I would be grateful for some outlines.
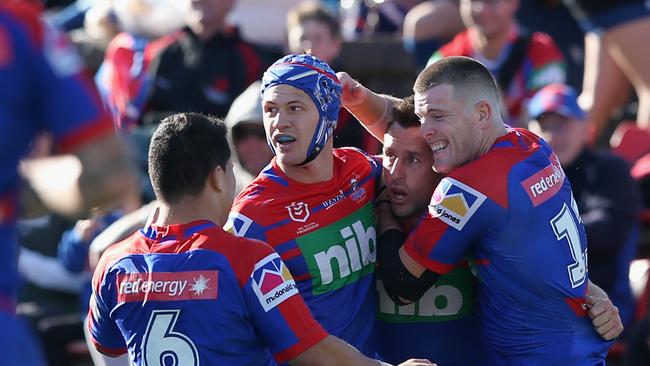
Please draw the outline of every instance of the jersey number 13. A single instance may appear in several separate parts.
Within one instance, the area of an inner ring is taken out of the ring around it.
[[[571,196],[571,209],[564,203],[560,211],[555,217],[551,219],[550,223],[558,241],[561,243],[566,239],[574,262],[567,266],[568,275],[572,288],[576,288],[583,284],[587,276],[587,248],[582,252],[581,237],[577,226],[581,224],[581,220],[578,212],[577,205]],[[571,210],[574,212],[575,216],[571,215]]]

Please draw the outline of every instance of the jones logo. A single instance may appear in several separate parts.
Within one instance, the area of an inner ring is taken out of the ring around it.
[[[440,182],[433,194],[429,209],[431,215],[438,218],[452,227],[460,231],[485,200],[486,196],[474,189],[452,178],[447,177]]]
[[[350,226],[343,227],[339,232],[344,240],[344,245],[334,245],[325,251],[318,252],[313,256],[320,272],[320,276],[323,286],[334,282],[334,273],[333,262],[339,269],[338,278],[344,278],[350,275],[351,273],[360,271],[365,267],[374,263],[376,259],[376,232],[374,227],[364,228],[363,224],[360,220],[355,222]]]
[[[292,202],[289,206],[285,206],[289,213],[290,218],[294,221],[299,222],[306,222],[310,215],[308,205],[303,202]]]
[[[286,266],[277,253],[272,253],[263,259],[257,262],[251,275],[252,281],[252,288],[264,310],[267,312],[292,296],[299,292],[292,277]]]

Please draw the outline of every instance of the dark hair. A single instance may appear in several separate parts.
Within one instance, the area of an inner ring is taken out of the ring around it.
[[[415,114],[414,95],[412,95],[402,99],[398,104],[393,107],[393,121],[399,124],[402,128],[420,127],[420,122],[419,117]]]
[[[231,155],[231,151],[227,141],[227,130],[223,121],[197,113],[180,113],[168,117],[162,120],[152,137],[149,150],[148,169],[153,188],[157,198],[169,203],[178,202],[184,195],[197,195],[204,189],[208,176],[216,166],[222,167],[225,172],[227,163]]]
[[[488,92],[494,97],[494,101],[498,101],[499,92],[495,81],[489,70],[481,63],[471,58],[462,56],[449,56],[441,59],[426,67],[418,76],[414,85],[414,92],[421,93],[435,86],[443,84],[448,84],[454,87],[454,92],[464,90],[473,91],[478,88],[482,88],[481,92]]]
[[[287,30],[294,27],[299,26],[306,21],[311,20],[323,23],[329,28],[331,35],[335,38],[340,38],[341,35],[339,22],[337,18],[318,2],[306,1],[293,8],[287,15]]]

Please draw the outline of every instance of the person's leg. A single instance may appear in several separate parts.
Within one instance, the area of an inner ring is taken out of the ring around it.
[[[587,112],[587,119],[592,127],[593,142],[603,133],[614,111],[621,107],[629,100],[630,84],[626,76],[603,45],[602,39],[594,33],[586,33],[585,38],[585,62],[582,93],[579,99],[580,106]]]
[[[645,17],[634,21],[626,23],[608,30],[603,37],[603,46],[634,87],[638,97],[639,105],[637,113],[637,122],[640,127],[650,128],[650,68],[648,62],[650,59],[650,48],[647,47],[650,36],[650,17]]]
[[[430,0],[422,3],[412,8],[407,14],[404,20],[403,31],[403,40],[406,50],[413,54],[418,67],[424,67],[432,54],[446,41],[452,38],[465,28],[460,17],[458,6],[458,2],[454,0]]]

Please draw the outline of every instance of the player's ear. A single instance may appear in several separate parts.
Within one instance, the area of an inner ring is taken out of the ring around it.
[[[489,127],[492,122],[492,116],[493,110],[488,100],[482,100],[475,104],[474,109],[476,120],[478,124],[479,128],[483,129]]]
[[[226,180],[225,172],[221,166],[216,165],[212,170],[208,178],[208,183],[211,188],[218,192],[223,192],[225,188],[225,178]]]

